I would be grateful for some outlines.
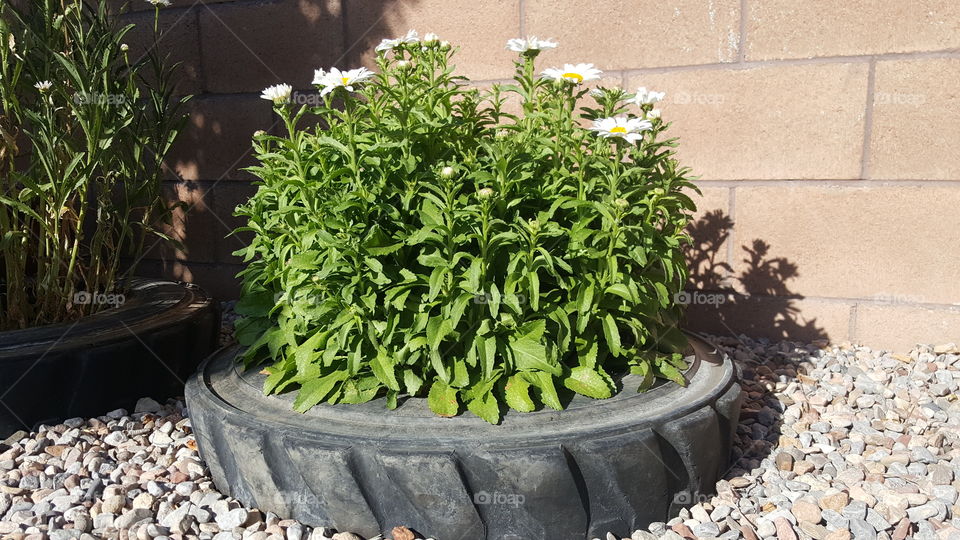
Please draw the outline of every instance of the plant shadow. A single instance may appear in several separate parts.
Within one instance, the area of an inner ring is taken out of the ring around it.
[[[789,282],[800,275],[799,266],[787,258],[771,256],[772,246],[763,239],[754,239],[738,246],[734,241],[734,220],[722,210],[714,210],[704,214],[687,228],[692,240],[686,252],[691,274],[685,297],[689,302],[686,321],[687,329],[704,333],[705,338],[731,357],[739,372],[743,398],[729,466],[718,485],[718,494],[731,491],[731,485],[747,483],[781,442],[785,397],[781,393],[794,381],[804,376],[812,366],[807,361],[829,342],[830,336],[816,319],[804,317],[798,304],[805,297],[790,290]]]

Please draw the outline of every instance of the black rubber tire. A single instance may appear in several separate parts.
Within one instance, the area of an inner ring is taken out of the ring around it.
[[[0,440],[17,430],[32,428],[41,423],[54,423],[65,418],[98,416],[117,408],[132,409],[140,397],[149,397],[159,400],[182,395],[185,381],[203,359],[216,349],[219,336],[220,313],[218,304],[198,287],[178,282],[138,278],[132,280],[123,305],[73,322],[12,331],[0,332],[0,406]]]
[[[699,339],[692,339],[694,355],[687,388],[668,383],[638,395],[633,375],[623,379],[624,390],[606,401],[575,397],[565,411],[542,410],[531,413],[507,413],[499,427],[468,414],[442,419],[429,411],[423,398],[408,399],[394,411],[387,411],[382,398],[363,405],[320,405],[303,415],[291,411],[293,394],[267,397],[261,393],[263,376],[254,369],[244,372],[236,362],[239,347],[224,348],[205,362],[187,384],[186,400],[201,456],[206,460],[217,487],[248,505],[313,524],[373,537],[400,524],[437,540],[578,539],[604,537],[608,531],[623,537],[653,521],[663,520],[710,492],[726,467],[739,414],[741,394],[733,364]]]

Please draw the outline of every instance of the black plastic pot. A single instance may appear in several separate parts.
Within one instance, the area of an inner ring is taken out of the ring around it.
[[[236,362],[238,347],[225,349],[208,359],[187,385],[186,399],[200,451],[219,489],[250,505],[311,524],[373,536],[400,524],[441,540],[555,540],[605,537],[608,531],[624,538],[653,521],[663,520],[710,492],[727,465],[739,414],[740,390],[731,361],[700,340],[693,339],[688,387],[664,384],[640,395],[635,391],[640,381],[625,376],[622,391],[606,401],[576,396],[565,411],[509,412],[497,427],[469,415],[441,419],[429,411],[424,399],[408,399],[394,411],[387,411],[382,398],[363,405],[321,405],[302,415],[292,411],[293,394],[265,397],[261,391],[264,376],[254,369],[244,372]]]
[[[218,304],[198,287],[184,283],[134,278],[122,305],[73,322],[0,333],[0,439],[19,429],[30,429],[40,423],[50,423],[67,418],[97,416],[117,408],[131,409],[140,397],[151,397],[158,400],[182,394],[185,381],[203,359],[217,348],[220,316]]]

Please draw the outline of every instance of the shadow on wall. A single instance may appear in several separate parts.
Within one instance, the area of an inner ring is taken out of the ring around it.
[[[350,1],[346,0],[276,0],[268,2],[240,1],[177,3],[160,11],[160,27],[164,35],[159,44],[162,54],[169,54],[170,61],[182,63],[178,93],[194,95],[188,106],[189,120],[168,158],[164,187],[170,201],[183,201],[186,205],[163,230],[182,244],[155,247],[143,260],[141,274],[196,282],[220,299],[236,298],[239,288],[235,275],[242,263],[233,253],[250,242],[246,236],[227,236],[242,222],[233,216],[234,209],[254,192],[253,176],[242,169],[255,164],[251,146],[252,134],[259,129],[280,135],[284,128],[268,102],[258,97],[265,86],[288,82],[305,97],[312,93],[313,69],[357,66],[383,39],[407,31],[392,27],[393,13],[400,3],[411,4],[419,0]],[[130,37],[131,52],[149,47],[154,14],[148,2],[116,0],[126,6],[120,21],[137,25]]]
[[[705,214],[687,228],[692,240],[687,250],[687,257],[691,271],[691,280],[683,299],[688,302],[687,325],[692,329],[718,335],[737,335],[741,334],[778,340],[814,341],[830,339],[825,330],[817,325],[817,319],[804,320],[796,303],[804,297],[789,290],[788,282],[799,275],[798,265],[782,257],[769,257],[770,245],[762,239],[755,239],[747,245],[740,246],[740,252],[735,255],[741,257],[745,266],[738,274],[726,257],[734,221],[720,209]]]

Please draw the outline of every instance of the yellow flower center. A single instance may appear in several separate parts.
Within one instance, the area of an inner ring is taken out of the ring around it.
[[[610,128],[610,133],[627,133],[627,129],[621,126],[617,126],[611,129]]]
[[[584,78],[581,74],[572,72],[567,72],[561,76],[566,79],[572,80],[578,83],[582,82]]]
[[[341,80],[344,85],[347,85],[349,81],[349,77],[342,77]]]

